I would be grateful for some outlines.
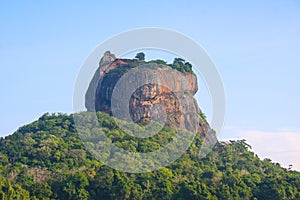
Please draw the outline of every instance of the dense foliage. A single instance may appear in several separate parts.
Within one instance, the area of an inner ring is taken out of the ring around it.
[[[86,151],[81,141],[76,133],[72,116],[61,114],[45,114],[36,121],[20,128],[14,134],[0,139],[0,199],[109,199],[249,199],[300,199],[300,173],[282,168],[279,164],[273,164],[270,159],[261,160],[250,150],[250,146],[243,140],[218,143],[214,150],[205,157],[199,158],[199,147],[201,143],[201,138],[197,136],[188,151],[175,162],[169,166],[153,172],[136,174],[126,173],[111,169],[93,158],[90,153]],[[154,150],[168,141],[173,135],[174,129],[165,126],[162,134],[151,140],[145,141],[128,140],[127,136],[117,128],[113,119],[106,114],[98,113],[101,125],[107,128],[107,134],[118,146],[135,151],[145,151]]]
[[[129,60],[131,59],[127,59],[127,62],[129,62],[129,68],[125,69],[127,70],[130,68],[136,67],[142,64],[149,64],[154,63],[159,65],[163,65],[171,67],[171,68],[183,73],[194,73],[192,66],[190,63],[181,58],[174,58],[174,59],[173,63],[168,64],[166,61],[160,59],[152,60],[146,62],[145,59],[145,53],[141,52],[140,52],[136,54],[135,59]],[[116,70],[115,75],[117,72]],[[123,74],[122,72],[121,75]]]
[[[180,58],[175,58],[172,64],[170,64],[171,67],[176,70],[180,72],[185,72],[194,73],[192,69],[192,65],[188,62],[187,63],[184,59]]]
[[[187,63],[184,59],[180,58],[175,58],[172,64],[167,64],[167,62],[165,61],[160,59],[149,61],[149,63],[154,63],[163,65],[167,65],[173,69],[174,69],[180,72],[184,73],[188,72],[186,73],[192,73],[192,74],[194,73],[192,67],[192,66],[188,61]]]

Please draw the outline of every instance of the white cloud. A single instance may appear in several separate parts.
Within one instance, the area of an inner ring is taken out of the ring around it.
[[[234,128],[230,128],[231,132],[230,137],[224,136],[222,140],[237,139],[246,139],[248,143],[252,146],[253,151],[261,158],[270,158],[274,162],[278,162],[284,167],[288,167],[289,163],[293,165],[293,169],[300,171],[300,132],[287,131],[273,132],[262,131],[252,130],[238,130]]]

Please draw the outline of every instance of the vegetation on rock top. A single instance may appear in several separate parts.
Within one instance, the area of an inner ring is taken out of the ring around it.
[[[148,64],[154,63],[156,64],[168,66],[180,72],[185,73],[185,72],[194,74],[192,67],[192,65],[188,62],[181,58],[174,58],[174,59],[173,63],[169,64],[165,61],[161,59],[152,60],[148,61],[145,61],[145,55],[143,52],[139,52],[135,57],[135,59],[129,60],[131,59],[126,60],[129,61],[130,65],[132,68],[140,65],[150,63]]]

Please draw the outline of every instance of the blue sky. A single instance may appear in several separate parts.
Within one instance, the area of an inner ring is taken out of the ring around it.
[[[121,32],[137,28],[148,27],[159,27],[175,30],[192,38],[205,49],[215,64],[222,77],[226,94],[226,118],[221,138],[247,138],[260,155],[274,158],[284,164],[293,163],[300,168],[300,151],[297,146],[300,141],[300,125],[299,121],[300,111],[300,58],[300,1],[295,1],[203,1],[157,1],[106,1],[102,2],[68,1],[0,1],[0,89],[1,93],[0,104],[0,135],[4,136],[16,130],[19,126],[30,122],[36,119],[45,112],[65,112],[70,113],[72,109],[72,97],[75,80],[83,61],[94,48],[108,38]],[[281,140],[277,150],[272,149],[266,150],[266,145],[272,146]],[[203,109],[209,113],[209,105],[200,105]],[[288,135],[287,140],[282,140],[282,135]],[[260,137],[260,144],[254,136]],[[280,158],[278,152],[283,152]],[[199,91],[201,99],[201,87]],[[293,156],[287,152],[293,152]]]

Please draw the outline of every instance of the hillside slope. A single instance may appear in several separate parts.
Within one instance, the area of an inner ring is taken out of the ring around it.
[[[85,149],[75,130],[72,116],[61,114],[45,114],[36,121],[20,128],[12,135],[0,139],[0,199],[141,199],[266,199],[300,199],[300,173],[295,171],[289,171],[273,163],[269,159],[261,160],[250,150],[250,146],[243,141],[232,141],[228,143],[218,143],[214,150],[203,158],[198,157],[201,138],[198,134],[193,143],[186,153],[179,159],[168,167],[150,173],[132,174],[113,170],[93,158]],[[139,140],[128,137],[125,133],[118,129],[113,119],[105,113],[98,113],[101,125],[106,128],[107,134],[115,144],[127,150],[144,152],[154,150],[166,144],[175,133],[175,129],[166,126],[157,136],[150,139]]]

